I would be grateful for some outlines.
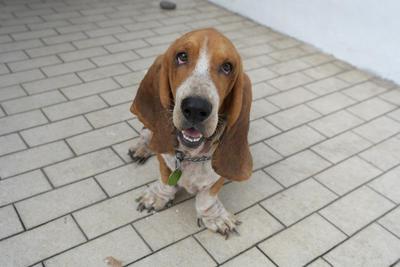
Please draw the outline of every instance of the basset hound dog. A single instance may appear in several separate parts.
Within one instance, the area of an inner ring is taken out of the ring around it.
[[[138,199],[138,210],[159,210],[170,204],[179,187],[185,188],[189,193],[196,194],[195,204],[198,222],[213,231],[228,237],[231,232],[237,232],[236,227],[240,222],[226,210],[218,198],[218,193],[226,180],[241,181],[248,179],[252,172],[252,159],[248,144],[249,116],[252,98],[251,85],[249,78],[243,71],[241,59],[236,49],[229,39],[214,29],[203,29],[186,33],[172,44],[163,55],[158,56],[141,82],[130,109],[144,125],[138,143],[128,151],[134,160],[143,163],[151,154],[156,154],[160,170],[160,179],[148,187]]]

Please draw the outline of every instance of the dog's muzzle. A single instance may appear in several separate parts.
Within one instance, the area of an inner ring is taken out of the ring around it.
[[[210,115],[212,111],[212,104],[204,98],[198,97],[188,97],[183,99],[181,103],[181,111],[184,116],[185,120],[185,129],[178,133],[178,136],[183,144],[184,145],[190,148],[195,148],[201,145],[205,138],[202,133],[204,127],[202,124]]]

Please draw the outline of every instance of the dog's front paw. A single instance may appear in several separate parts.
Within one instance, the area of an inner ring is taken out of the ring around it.
[[[154,153],[147,147],[147,145],[138,143],[140,144],[138,144],[136,145],[130,148],[129,147],[128,154],[131,158],[133,162],[137,162],[138,164],[142,164],[146,162]]]
[[[238,231],[237,230],[237,226],[241,224],[241,222],[235,218],[235,216],[225,210],[224,211],[224,212],[216,216],[207,216],[199,217],[198,220],[198,224],[200,228],[202,224],[211,231],[216,232],[220,234],[226,238],[224,239],[228,239],[230,234],[233,233],[239,235]]]
[[[141,196],[136,199],[138,203],[137,210],[141,212],[146,209],[149,212],[154,211],[152,210],[158,211],[172,204],[172,201],[176,192],[175,188],[170,186],[162,184],[158,182],[153,184],[142,192]]]

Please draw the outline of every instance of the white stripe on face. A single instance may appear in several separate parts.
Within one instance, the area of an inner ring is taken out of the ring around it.
[[[175,104],[173,112],[173,120],[175,127],[182,130],[182,125],[185,120],[180,107],[183,99],[190,97],[196,96],[204,98],[212,104],[213,108],[210,116],[202,123],[206,131],[202,134],[207,137],[211,136],[215,131],[218,121],[218,113],[219,97],[217,89],[210,75],[210,58],[208,54],[207,43],[207,39],[205,39],[199,51],[199,55],[194,69],[190,75],[187,78],[177,89],[175,100]]]
[[[207,44],[208,40],[206,38],[203,43],[203,45],[200,50],[199,57],[196,66],[192,75],[205,75],[209,76],[209,61],[207,48]]]

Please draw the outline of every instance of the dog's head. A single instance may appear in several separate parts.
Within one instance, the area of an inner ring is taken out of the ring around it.
[[[205,140],[213,135],[216,130],[220,116],[226,116],[232,124],[238,117],[241,107],[241,101],[236,101],[230,111],[226,110],[224,104],[230,94],[235,92],[235,86],[241,89],[243,81],[242,65],[240,57],[232,43],[220,33],[212,29],[204,29],[185,34],[171,45],[164,55],[162,66],[165,77],[161,89],[161,102],[164,107],[173,109],[173,123],[178,131],[178,138],[183,145],[194,148],[202,144]],[[226,111],[231,113],[228,117]]]
[[[137,95],[132,106],[132,110],[146,126],[153,131],[153,149],[163,152],[168,144],[169,137],[167,132],[174,130],[175,138],[187,148],[198,148],[214,135],[221,121],[226,122],[226,129],[218,147],[213,156],[213,161],[218,160],[216,155],[220,152],[240,155],[248,152],[247,136],[251,98],[251,86],[248,78],[243,72],[241,59],[235,47],[225,36],[213,29],[204,29],[187,33],[173,43],[162,56],[158,57],[149,70],[141,84]],[[243,152],[233,150],[243,147]],[[165,148],[155,148],[160,145]],[[229,154],[224,156],[230,158]]]

